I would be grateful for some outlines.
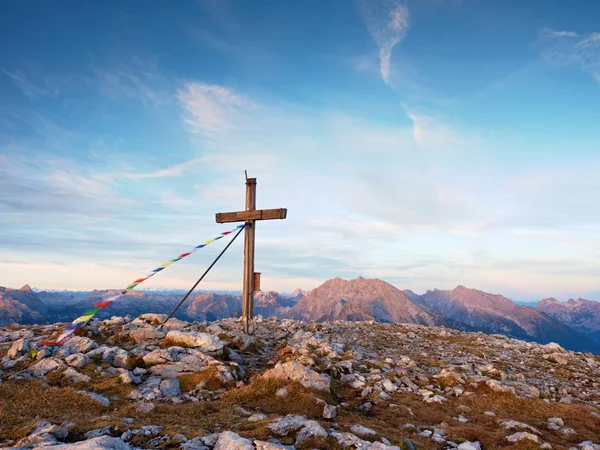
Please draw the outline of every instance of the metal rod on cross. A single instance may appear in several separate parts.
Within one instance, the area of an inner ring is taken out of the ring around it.
[[[248,178],[246,172],[246,202],[244,211],[221,213],[216,214],[216,223],[241,222],[245,222],[244,263],[242,298],[242,321],[244,332],[251,335],[254,331],[253,308],[254,292],[259,289],[260,281],[260,274],[254,272],[255,247],[255,231],[256,221],[262,220],[285,219],[287,215],[287,209],[283,208],[276,209],[256,210],[256,178]]]

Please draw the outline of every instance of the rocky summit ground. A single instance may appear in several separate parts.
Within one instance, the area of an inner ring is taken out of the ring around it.
[[[541,345],[505,337],[415,325],[353,322],[304,323],[291,320],[258,320],[255,336],[244,335],[238,320],[187,323],[176,319],[161,325],[165,317],[151,314],[135,317],[116,317],[100,322],[95,319],[58,347],[43,347],[41,342],[62,329],[61,325],[0,328],[0,447],[80,449],[177,448],[190,450],[311,449],[505,449],[600,449],[600,358],[589,354],[568,352],[556,344]]]

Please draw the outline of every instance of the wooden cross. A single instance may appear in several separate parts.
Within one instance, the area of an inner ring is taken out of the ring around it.
[[[254,331],[254,327],[250,331],[250,325],[252,323],[254,291],[260,290],[260,273],[254,273],[255,239],[255,222],[259,220],[286,219],[287,208],[256,210],[256,178],[248,178],[246,174],[246,202],[244,211],[221,213],[216,214],[216,223],[245,222],[244,262],[243,281],[242,304],[242,320],[244,332],[248,335]]]

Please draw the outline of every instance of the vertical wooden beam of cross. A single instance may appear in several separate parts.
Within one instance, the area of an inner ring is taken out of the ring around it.
[[[245,222],[244,263],[242,298],[242,321],[244,332],[251,335],[254,331],[253,308],[254,292],[260,288],[260,274],[254,272],[255,247],[255,233],[256,221],[278,219],[285,219],[287,215],[287,209],[283,208],[276,209],[256,210],[256,178],[248,178],[246,172],[246,202],[244,211],[221,213],[216,214],[216,223]]]

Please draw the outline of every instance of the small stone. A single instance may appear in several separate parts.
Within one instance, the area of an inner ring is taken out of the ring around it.
[[[358,435],[369,436],[373,436],[377,435],[377,432],[371,429],[361,425],[353,425],[350,429],[354,434]]]
[[[148,413],[153,410],[156,406],[154,403],[141,401],[137,403],[136,407],[136,411],[142,413]]]
[[[137,367],[133,369],[133,374],[137,376],[141,376],[146,374],[147,372],[147,370],[143,368],[139,367]]]
[[[466,441],[462,443],[456,448],[459,450],[481,450],[481,445],[478,440],[474,442]]]
[[[555,431],[557,431],[564,427],[564,423],[563,419],[559,418],[549,418],[548,417],[547,422],[548,429]]]
[[[80,373],[74,369],[70,367],[63,371],[62,376],[67,379],[74,383],[85,382],[89,382],[91,379],[91,377]]]
[[[110,402],[109,399],[99,394],[93,393],[94,392],[81,391],[77,391],[78,394],[86,395],[87,396],[101,404],[105,406],[109,406]]]
[[[258,441],[254,441],[255,447],[256,445],[256,450],[287,450],[291,448],[291,447],[280,444],[275,442],[260,441],[256,440]]]
[[[308,420],[304,425],[302,429],[297,433],[296,438],[295,444],[298,445],[307,440],[313,438],[325,438],[329,435],[322,427],[319,423],[313,420]]]
[[[174,397],[178,396],[181,392],[179,379],[165,379],[160,382],[160,387],[159,387],[161,395],[168,397]]]
[[[141,383],[141,382],[140,378],[136,377],[133,373],[129,371],[124,371],[119,377],[120,381],[125,384],[134,384],[136,385]]]
[[[82,367],[89,362],[89,357],[86,355],[82,353],[77,353],[75,354],[69,355],[69,356],[65,358],[65,362],[70,366],[76,368],[80,368]]]
[[[381,381],[381,384],[385,392],[391,393],[396,391],[398,389],[397,388],[389,379],[385,379]]]
[[[539,439],[537,435],[526,432],[518,432],[511,435],[506,438],[509,442],[515,443],[513,442],[518,442],[526,439],[532,441],[536,443],[539,443]]]
[[[265,414],[257,413],[258,414],[253,414],[247,418],[247,421],[253,423],[261,421],[267,419],[267,417]]]
[[[277,363],[275,367],[265,372],[262,377],[266,379],[271,378],[296,381],[308,388],[313,388],[319,390],[324,390],[328,391],[330,388],[330,379],[328,375],[318,373],[311,369],[294,360],[283,363]]]
[[[331,420],[336,418],[337,416],[337,407],[335,406],[326,404],[324,407],[322,415],[324,419],[328,419]]]
[[[111,427],[109,426],[103,427],[105,428],[91,430],[85,433],[84,436],[86,439],[90,439],[106,435],[110,435],[111,433]]]

